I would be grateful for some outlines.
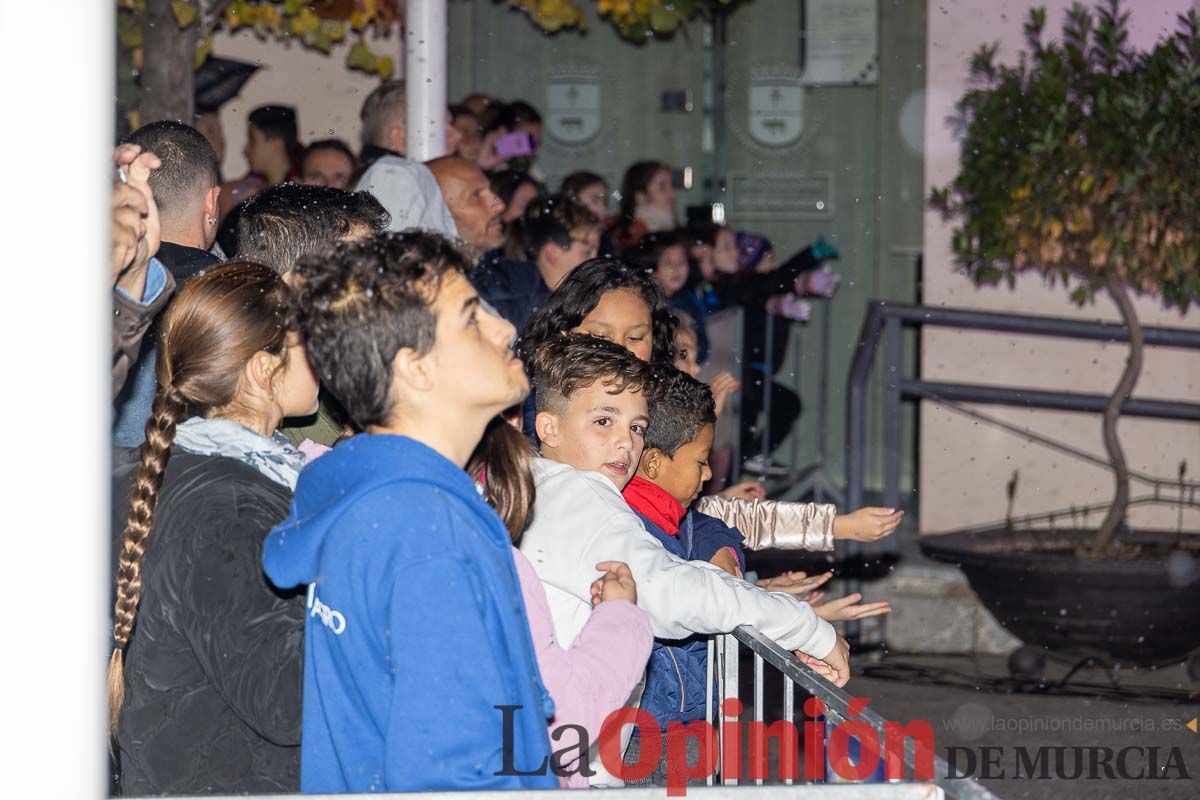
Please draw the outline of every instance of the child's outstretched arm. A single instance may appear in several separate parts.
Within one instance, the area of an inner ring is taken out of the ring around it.
[[[771,578],[757,580],[756,585],[768,591],[787,593],[804,600],[815,607],[816,598],[825,594],[814,590],[829,581],[833,576],[833,572],[829,571],[811,577],[802,571],[789,571]]]
[[[867,542],[877,541],[891,534],[903,518],[905,512],[893,509],[866,507],[847,515],[838,515],[833,504],[800,503],[718,495],[702,497],[693,506],[697,511],[717,518],[742,532],[745,547],[751,550],[772,549],[799,549],[813,551],[828,551],[833,549],[835,539],[846,539]]]
[[[700,512],[717,518],[726,524],[739,530],[744,538],[744,546],[751,550],[772,549],[797,549],[813,551],[833,550],[835,507],[831,504],[798,503],[756,499],[729,498],[718,496],[709,496],[698,499],[693,507]]]
[[[845,539],[863,542],[872,542],[877,541],[891,534],[898,526],[904,515],[903,511],[889,508],[865,507],[846,515],[839,515],[833,520],[833,539]]]
[[[890,603],[886,601],[863,603],[861,593],[854,593],[838,599],[821,602],[809,600],[818,616],[830,622],[841,622],[866,618],[890,613]]]

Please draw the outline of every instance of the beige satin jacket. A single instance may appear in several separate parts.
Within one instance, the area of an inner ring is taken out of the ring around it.
[[[834,549],[833,528],[836,507],[831,504],[801,503],[764,500],[729,499],[716,496],[699,498],[694,507],[700,512],[719,519],[727,525],[737,528],[744,536],[744,546],[752,551],[772,548],[817,551],[830,551]]]

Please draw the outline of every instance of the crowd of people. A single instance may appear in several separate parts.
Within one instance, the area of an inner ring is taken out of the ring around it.
[[[223,182],[211,134],[177,121],[149,122],[116,147],[113,196],[114,576],[109,698],[115,789],[124,794],[399,791],[621,785],[596,755],[599,730],[611,712],[635,704],[666,726],[706,717],[707,636],[753,625],[838,686],[850,678],[849,648],[833,624],[889,612],[888,603],[824,596],[830,573],[745,580],[747,549],[831,550],[836,539],[878,540],[898,527],[902,511],[769,501],[761,484],[741,481],[713,494],[717,421],[740,392],[743,412],[778,387],[768,362],[749,381],[725,372],[700,381],[709,348],[705,320],[722,308],[746,308],[748,364],[763,358],[761,331],[806,316],[802,296],[832,291],[834,249],[821,241],[780,262],[766,239],[708,221],[678,225],[671,168],[648,160],[627,169],[613,216],[604,178],[576,171],[550,194],[536,166],[542,119],[531,105],[472,95],[447,111],[447,155],[424,164],[404,157],[404,86],[386,81],[364,101],[359,154],[337,139],[298,145],[295,112],[275,105],[250,114],[246,177]],[[627,760],[638,761],[640,732],[626,725],[620,739]],[[744,432],[749,450],[771,451],[752,421]],[[799,414],[797,404],[772,403],[773,413]]]

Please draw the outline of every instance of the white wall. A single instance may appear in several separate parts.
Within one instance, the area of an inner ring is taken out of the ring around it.
[[[378,76],[347,68],[344,61],[350,45],[349,38],[328,55],[302,47],[299,43],[283,43],[272,40],[260,41],[251,30],[242,28],[233,33],[220,29],[213,38],[214,55],[260,64],[262,68],[251,77],[239,95],[220,109],[227,143],[222,172],[226,179],[240,177],[248,170],[243,151],[246,135],[246,117],[251,110],[263,104],[278,103],[294,106],[297,110],[301,142],[336,137],[346,140],[357,153],[359,145],[359,112],[363,99],[379,82]],[[400,78],[404,62],[400,37],[394,33],[388,38],[368,37],[368,45],[376,53],[393,55]]]
[[[105,676],[109,643],[109,460],[111,332],[110,196],[112,181],[114,3],[39,3],[38,23],[66,58],[45,59],[46,38],[38,35],[11,36],[0,51],[0,102],[8,122],[0,127],[0,148],[11,156],[5,169],[8,188],[2,201],[7,259],[11,269],[0,306],[6,392],[0,393],[0,415],[12,423],[5,432],[4,529],[10,546],[2,587],[9,610],[0,668],[0,797],[102,797],[105,792]],[[23,0],[0,0],[0,30],[28,23],[33,6]],[[53,283],[31,293],[19,289],[36,273]]]
[[[1020,470],[1017,514],[1106,502],[1113,496],[1112,478],[1106,470],[1086,465],[926,402],[921,413],[921,529],[927,533],[1004,518],[1005,485],[1014,470]],[[1128,347],[932,329],[923,336],[922,363],[924,379],[1022,386],[1107,394],[1118,380]],[[1023,43],[1022,27],[1032,3],[1011,1],[971,2],[942,0],[930,4],[928,17],[925,188],[946,185],[958,171],[958,147],[945,122],[965,88],[967,58],[981,43],[1000,41],[1002,61],[1011,61]],[[1036,275],[1022,275],[1014,292],[1004,288],[977,289],[951,266],[950,229],[936,212],[926,210],[924,230],[926,304],[1081,318],[1120,321],[1109,297],[1100,294],[1095,305],[1078,310],[1062,288],[1048,289]],[[1200,425],[1124,418],[1118,428],[1131,468],[1162,476],[1175,476],[1179,461],[1187,459],[1191,480],[1200,480]],[[1148,348],[1145,369],[1134,396],[1200,401],[1200,354]],[[984,407],[982,411],[1103,456],[1099,416]],[[1138,0],[1124,5],[1132,11],[1132,41],[1141,48],[1150,45],[1165,30],[1174,30],[1176,14],[1188,10],[1192,0]],[[1185,316],[1164,309],[1153,297],[1141,297],[1136,303],[1143,324],[1200,329],[1200,311],[1194,308]],[[1136,510],[1129,518],[1134,525],[1175,527],[1175,510]],[[1047,34],[1059,33],[1067,0],[1047,0]],[[1200,525],[1200,513],[1190,513],[1186,518],[1193,529]],[[1134,496],[1143,492],[1135,483]]]

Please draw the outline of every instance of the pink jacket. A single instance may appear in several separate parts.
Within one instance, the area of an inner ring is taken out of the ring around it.
[[[581,725],[588,733],[589,740],[594,746],[606,715],[624,706],[643,674],[651,651],[653,636],[648,616],[645,611],[624,600],[606,601],[597,606],[568,650],[557,643],[550,608],[541,582],[527,558],[514,548],[513,555],[525,605],[541,677],[555,704],[556,714],[550,725],[551,730],[567,724]],[[559,780],[567,788],[588,788],[588,779],[576,773]],[[564,747],[572,744],[573,738],[564,740]],[[563,765],[573,770],[575,762]]]

